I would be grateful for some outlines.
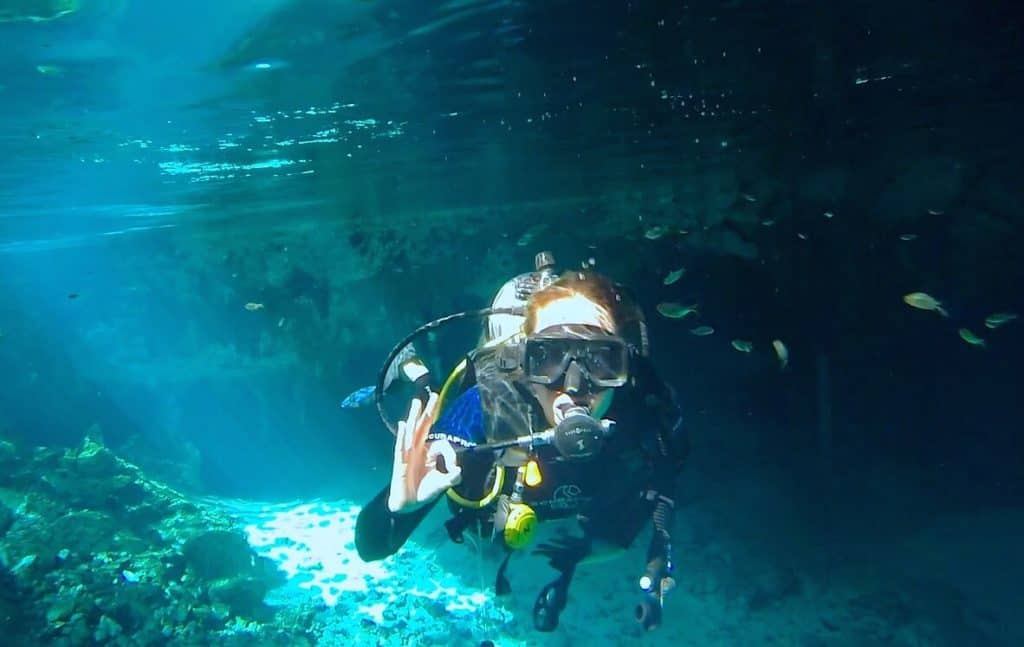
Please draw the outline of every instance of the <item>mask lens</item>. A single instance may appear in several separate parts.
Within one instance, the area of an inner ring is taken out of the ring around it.
[[[624,383],[628,374],[627,353],[625,347],[621,342],[610,340],[595,340],[587,343],[581,358],[592,381],[599,386],[617,386]]]
[[[571,358],[571,354],[568,347],[567,340],[555,339],[533,339],[527,341],[526,348],[525,367],[529,381],[544,384],[550,384],[556,381],[561,377],[568,365]]]
[[[592,340],[549,338],[534,338],[526,342],[525,367],[529,381],[542,384],[551,384],[561,379],[573,359],[580,364],[586,376],[595,386],[606,387],[616,387],[624,384],[628,376],[628,352],[624,343],[617,339],[598,339]]]

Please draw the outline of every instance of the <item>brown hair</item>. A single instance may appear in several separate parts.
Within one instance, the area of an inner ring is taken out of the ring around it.
[[[613,332],[635,345],[638,350],[646,351],[646,336],[644,316],[641,309],[623,288],[601,274],[589,271],[569,271],[564,273],[552,284],[534,293],[526,307],[525,334],[531,334],[536,332],[538,310],[559,299],[579,295],[596,304],[606,311],[611,320]]]

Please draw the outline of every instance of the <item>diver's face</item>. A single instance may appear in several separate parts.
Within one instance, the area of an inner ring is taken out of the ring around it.
[[[600,417],[607,409],[610,404],[614,390],[609,388],[592,389],[586,381],[581,379],[579,384],[574,383],[570,378],[557,385],[546,386],[530,383],[529,388],[540,405],[550,426],[556,425],[561,419],[556,419],[556,409],[565,407],[570,401],[574,405],[586,407],[596,417]]]

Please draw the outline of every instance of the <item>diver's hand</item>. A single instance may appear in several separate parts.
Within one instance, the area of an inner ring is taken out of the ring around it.
[[[457,465],[455,451],[447,440],[428,441],[427,436],[433,422],[438,400],[438,394],[430,393],[425,408],[419,398],[413,399],[407,419],[399,422],[395,444],[393,469],[388,504],[389,510],[394,513],[410,512],[431,501],[443,492],[461,481],[461,468]],[[443,460],[444,472],[438,466],[438,456]]]

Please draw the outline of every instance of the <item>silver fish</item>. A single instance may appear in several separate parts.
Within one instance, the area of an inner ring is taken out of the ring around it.
[[[657,225],[652,227],[645,231],[644,237],[649,240],[655,240],[659,239],[667,233],[667,228],[661,225]]]
[[[698,306],[695,304],[687,306],[674,302],[663,302],[656,305],[656,310],[665,317],[675,319],[681,319],[686,317],[691,314],[697,314]]]
[[[980,338],[967,328],[960,328],[958,331],[959,336],[967,343],[974,346],[978,346],[983,348],[987,345],[984,340]]]
[[[1017,319],[1018,315],[1014,313],[996,313],[989,316],[985,319],[985,326],[990,329],[994,329],[1007,323]]]
[[[780,363],[780,369],[785,369],[788,364],[789,358],[789,351],[785,344],[779,339],[772,340],[772,346]]]
[[[745,353],[750,353],[753,348],[753,343],[747,340],[737,339],[733,339],[731,342],[732,347],[738,351]]]
[[[685,273],[685,268],[680,268],[670,272],[664,277],[663,282],[664,285],[671,285],[678,281]]]
[[[944,317],[949,317],[948,312],[943,308],[941,303],[929,294],[922,292],[915,292],[904,295],[903,300],[906,304],[917,309],[934,311]]]

